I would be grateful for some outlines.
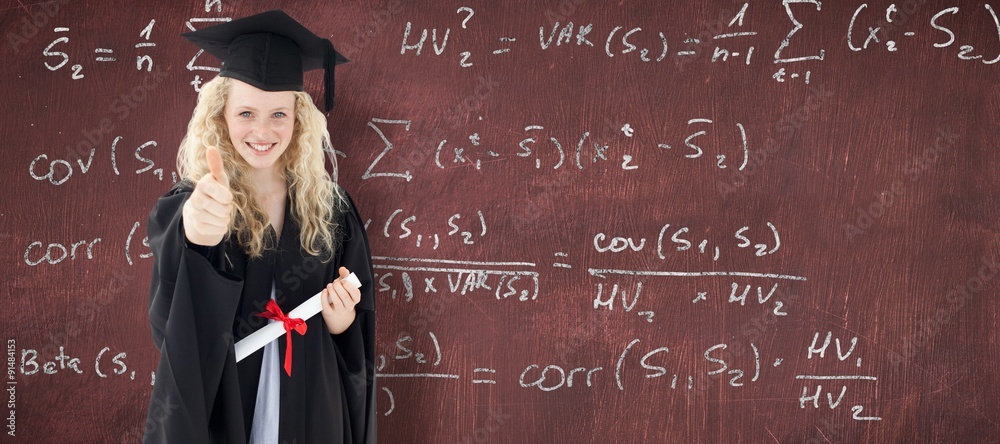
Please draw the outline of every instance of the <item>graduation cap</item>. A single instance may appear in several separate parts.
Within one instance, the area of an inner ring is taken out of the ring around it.
[[[327,112],[334,106],[334,65],[348,62],[347,58],[337,52],[329,40],[316,35],[281,10],[273,10],[181,35],[209,53],[223,61],[220,76],[234,78],[266,91],[303,91],[303,71],[325,68],[325,108]]]

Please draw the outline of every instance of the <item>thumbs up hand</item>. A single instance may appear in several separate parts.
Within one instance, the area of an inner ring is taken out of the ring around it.
[[[206,161],[209,167],[211,176],[215,179],[215,181],[228,190],[229,186],[229,180],[227,175],[225,172],[223,162],[220,154],[217,148],[213,146],[206,147]]]
[[[192,194],[185,203],[182,210],[182,219],[186,237],[189,242],[199,245],[208,246],[214,246],[220,243],[229,229],[233,196],[229,188],[229,178],[225,172],[222,159],[217,148],[209,146],[206,150],[206,159],[210,172],[206,174],[198,181]]]

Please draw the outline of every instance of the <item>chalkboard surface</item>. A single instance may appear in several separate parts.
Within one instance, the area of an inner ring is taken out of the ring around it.
[[[145,237],[148,210],[177,179],[173,162],[200,85],[217,74],[218,63],[179,37],[182,32],[279,7],[331,41],[352,61],[337,69],[337,105],[328,119],[342,184],[353,196],[367,222],[378,280],[378,429],[381,442],[999,442],[1000,309],[998,305],[1000,125],[1000,4],[972,1],[825,2],[653,1],[357,2],[102,2],[17,0],[0,9],[3,159],[2,163],[2,328],[7,347],[5,435],[26,442],[137,442],[145,429],[160,426],[146,415],[158,354],[151,341],[146,311],[151,260]],[[322,74],[309,73],[305,88],[318,98]]]

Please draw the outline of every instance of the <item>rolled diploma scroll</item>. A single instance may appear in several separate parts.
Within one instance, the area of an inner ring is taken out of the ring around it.
[[[279,322],[271,322],[265,326],[239,341],[235,345],[235,352],[237,362],[265,346],[265,345],[278,338],[285,333],[283,323]],[[323,302],[321,299],[322,291],[304,302],[287,314],[288,317],[306,320],[321,312]],[[353,271],[345,280],[346,282],[353,285],[357,288],[361,288],[361,283]]]

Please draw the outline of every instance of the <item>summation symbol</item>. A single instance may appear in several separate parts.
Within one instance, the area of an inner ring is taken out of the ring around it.
[[[410,120],[394,120],[374,118],[367,125],[374,130],[385,145],[383,150],[369,166],[361,178],[366,180],[375,177],[395,177],[404,178],[408,183],[413,177],[408,169],[402,173],[372,172],[372,170],[379,161],[388,153],[393,150],[394,146],[388,139],[380,128],[375,123],[384,124],[396,124],[403,125],[406,131],[410,131]]]
[[[209,23],[209,25],[231,21],[231,17],[223,17],[219,18],[190,18],[185,24],[190,31],[196,31],[193,23]],[[212,66],[194,65],[195,61],[204,53],[204,49],[199,49],[186,65],[186,69],[190,71],[195,71],[197,70],[215,72],[219,72],[220,68],[210,67]],[[200,88],[203,82],[200,75],[195,75],[194,79],[190,83],[196,92],[200,91]]]

